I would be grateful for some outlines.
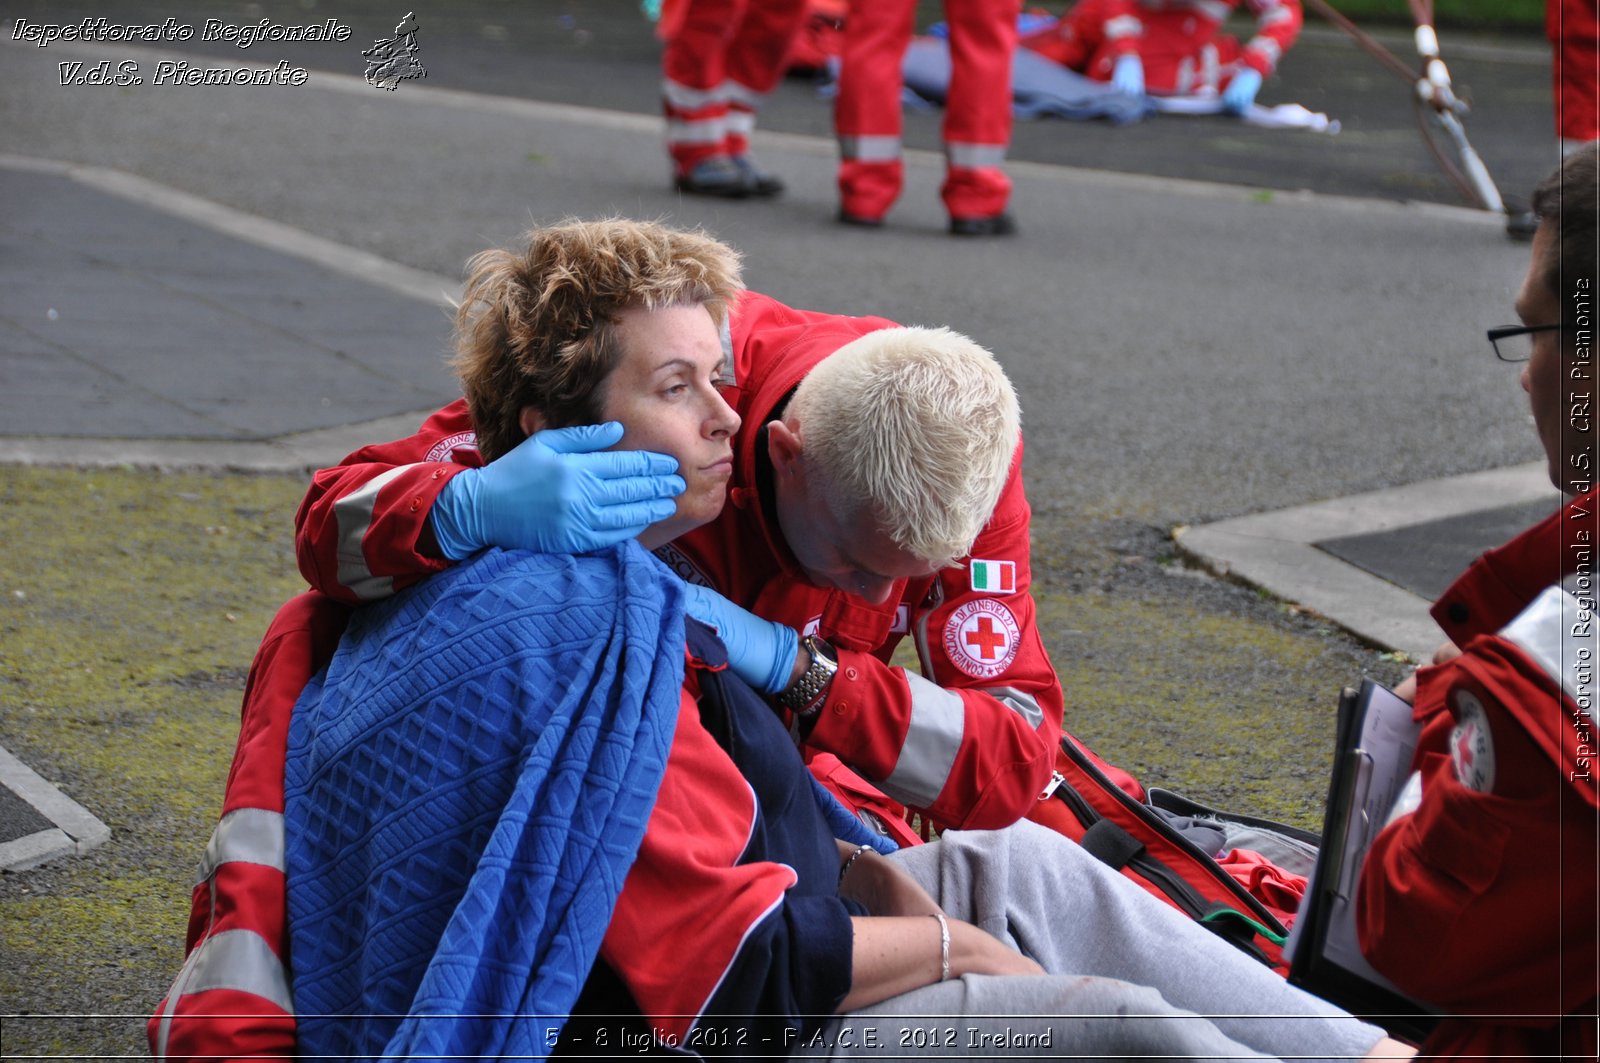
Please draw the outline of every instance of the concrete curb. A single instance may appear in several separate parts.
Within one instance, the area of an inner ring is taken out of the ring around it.
[[[85,808],[69,798],[6,750],[0,746],[0,785],[4,785],[56,826],[0,844],[0,871],[21,871],[58,858],[82,854],[109,839],[111,832],[107,826]]]
[[[1197,526],[1176,528],[1172,535],[1179,548],[1219,575],[1232,576],[1315,611],[1359,637],[1425,663],[1444,637],[1427,613],[1431,603],[1408,590],[1371,575],[1318,548],[1316,543],[1342,537],[1385,531],[1516,504],[1533,502],[1552,493],[1543,461],[1437,479]]]

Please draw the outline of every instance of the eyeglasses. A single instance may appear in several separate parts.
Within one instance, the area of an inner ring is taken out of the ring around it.
[[[1499,359],[1506,362],[1523,362],[1530,359],[1533,351],[1533,334],[1562,330],[1566,326],[1560,323],[1535,326],[1503,326],[1487,330],[1487,337]]]

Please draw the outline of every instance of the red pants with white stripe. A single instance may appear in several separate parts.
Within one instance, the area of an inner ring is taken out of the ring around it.
[[[948,169],[940,194],[952,218],[988,218],[1003,212],[1012,186],[1001,167],[1011,130],[1011,61],[1016,44],[1019,3],[1008,0],[945,0],[953,68],[942,129]],[[891,207],[902,188],[901,131],[902,62],[914,29],[915,0],[852,0],[845,28],[834,122],[841,149],[839,180],[842,210],[861,219],[881,219]]]
[[[1547,35],[1554,48],[1554,88],[1557,135],[1565,140],[1586,142],[1600,137],[1600,14],[1596,10],[1595,0],[1547,0]]]
[[[699,162],[711,156],[745,154],[759,104],[773,90],[782,74],[784,61],[806,15],[805,0],[681,0],[685,9],[676,13],[677,27],[665,45],[663,56],[663,102],[667,123],[667,144],[677,176],[684,176]]]

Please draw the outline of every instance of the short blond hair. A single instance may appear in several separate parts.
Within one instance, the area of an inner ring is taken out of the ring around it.
[[[952,330],[908,327],[878,330],[850,342],[816,366],[801,382],[787,408],[800,433],[804,458],[822,477],[844,517],[870,511],[882,531],[901,548],[932,566],[943,567],[966,555],[997,504],[1019,441],[1020,413],[1014,389],[996,359],[974,341]]]
[[[487,249],[470,259],[464,295],[456,315],[455,353],[452,364],[461,381],[484,459],[495,460],[522,441],[521,411],[529,405],[539,410],[549,428],[595,422],[601,398],[600,385],[621,358],[615,330],[621,312],[637,307],[653,310],[676,305],[704,305],[720,328],[732,300],[742,287],[738,252],[702,232],[672,229],[659,223],[615,219],[567,222],[530,231],[524,250]]]

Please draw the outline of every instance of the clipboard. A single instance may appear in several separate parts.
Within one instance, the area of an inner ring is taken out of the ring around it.
[[[1335,755],[1318,858],[1284,952],[1290,963],[1288,981],[1400,1036],[1421,1040],[1436,1022],[1437,1011],[1403,993],[1367,963],[1360,951],[1355,924],[1356,894],[1365,855],[1409,778],[1419,727],[1412,718],[1411,706],[1371,679],[1364,679],[1359,690],[1344,689],[1338,708]]]

